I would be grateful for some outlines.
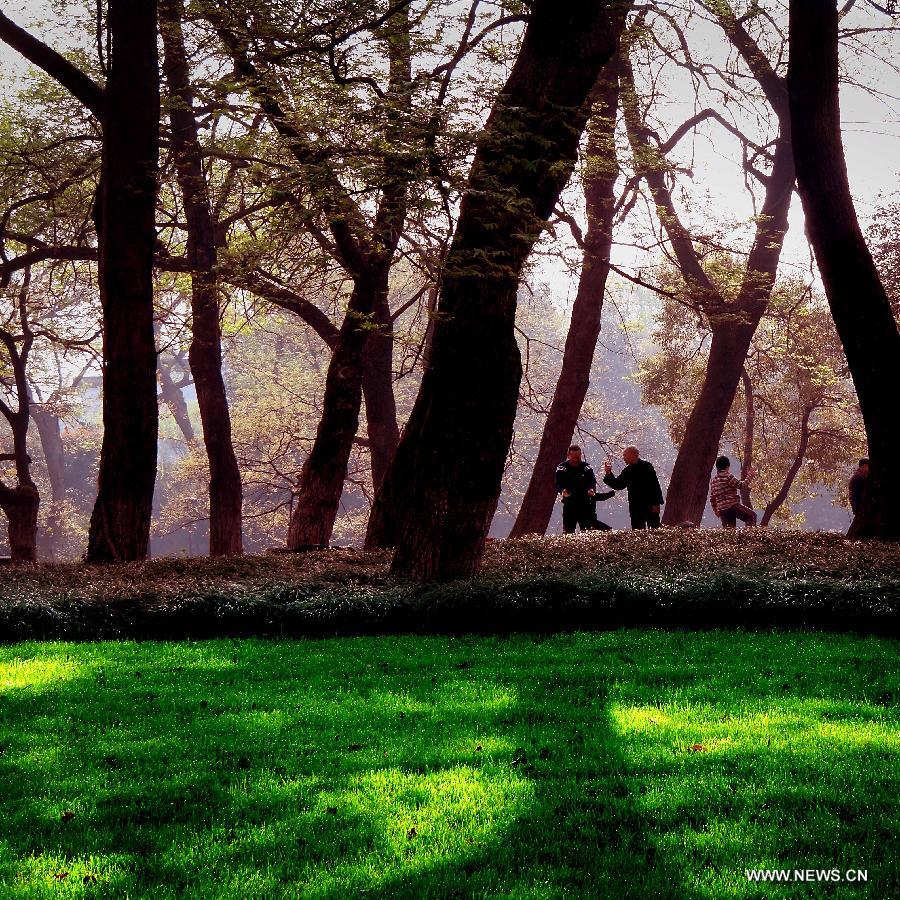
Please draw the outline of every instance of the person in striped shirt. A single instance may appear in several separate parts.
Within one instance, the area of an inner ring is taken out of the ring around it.
[[[717,473],[710,482],[710,499],[712,508],[716,516],[721,518],[723,528],[735,528],[738,517],[748,526],[756,526],[757,518],[755,511],[741,503],[739,491],[742,487],[748,486],[755,472],[752,467],[748,469],[746,478],[742,480],[735,478],[730,471],[730,459],[723,455],[716,460]]]

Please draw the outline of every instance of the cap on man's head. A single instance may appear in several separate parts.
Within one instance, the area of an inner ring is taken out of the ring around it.
[[[723,471],[730,467],[730,459],[726,456],[723,455],[716,459],[716,469],[719,471]]]

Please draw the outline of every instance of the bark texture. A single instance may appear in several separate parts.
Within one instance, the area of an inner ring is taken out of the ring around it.
[[[101,449],[97,497],[91,518],[87,556],[89,563],[144,559],[147,552],[157,460],[158,416],[156,382],[156,353],[153,329],[153,261],[159,137],[159,81],[155,0],[111,0],[109,7],[111,55],[104,107],[99,243],[100,247],[99,281],[103,316],[103,440]]]
[[[477,570],[499,495],[504,464],[511,440],[521,376],[521,359],[514,335],[516,296],[521,269],[570,174],[589,113],[588,98],[599,73],[616,50],[618,34],[609,4],[576,0],[564,5],[538,0],[532,6],[519,56],[494,106],[477,148],[444,272],[428,366],[394,460],[376,502],[391,504],[397,542],[392,572],[422,580],[455,578]]]
[[[838,13],[834,0],[816,3],[805,0],[791,0],[789,18],[790,56],[788,82],[798,184],[808,231],[836,327],[858,396],[868,439],[870,469],[859,517],[858,537],[900,538],[900,471],[895,462],[900,440],[900,418],[897,414],[897,398],[900,394],[900,335],[885,291],[861,231],[852,200],[841,137],[838,68]]]

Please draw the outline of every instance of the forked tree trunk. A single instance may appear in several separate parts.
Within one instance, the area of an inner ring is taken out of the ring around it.
[[[521,269],[571,172],[589,111],[587,100],[600,71],[614,53],[624,16],[610,16],[607,3],[572,0],[564,5],[540,0],[533,2],[520,53],[479,140],[444,273],[431,353],[415,405],[379,497],[392,505],[398,540],[392,572],[424,580],[465,576],[477,570],[499,495],[504,463],[511,440],[521,374],[521,360],[514,333],[517,288]]]
[[[188,237],[187,255],[191,266],[192,288],[192,339],[189,351],[189,363],[195,386],[210,474],[209,491],[210,516],[209,551],[211,556],[241,554],[242,490],[240,472],[232,444],[230,414],[222,371],[220,313],[216,264],[216,232],[202,158],[181,24],[183,16],[182,0],[160,0],[160,24],[165,53],[163,65],[170,93],[169,113],[177,179],[184,205]]]
[[[101,449],[97,497],[90,522],[87,557],[88,562],[139,560],[147,554],[157,460],[158,416],[156,382],[156,353],[153,329],[153,262],[159,138],[159,81],[155,0],[110,0],[108,17],[111,40],[111,55],[104,107],[99,279],[103,318],[103,440]]]
[[[789,19],[790,54],[788,80],[798,184],[809,234],[839,337],[844,348],[865,424],[870,469],[859,519],[858,537],[900,538],[900,470],[895,461],[900,440],[900,418],[897,414],[897,399],[900,394],[900,335],[885,291],[861,231],[852,200],[841,137],[838,70],[838,14],[834,0],[814,4],[806,0],[791,0]]]
[[[584,179],[587,225],[579,284],[568,329],[560,373],[544,427],[534,468],[521,506],[510,534],[512,538],[530,534],[544,534],[551,517],[556,496],[554,477],[555,468],[565,457],[589,387],[591,369],[601,326],[602,309],[609,270],[615,197],[614,188],[619,172],[615,147],[615,127],[618,102],[618,79],[613,60],[607,66],[595,87],[586,150],[586,169]]]

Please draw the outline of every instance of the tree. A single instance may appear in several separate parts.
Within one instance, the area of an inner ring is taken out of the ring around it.
[[[11,305],[11,316],[0,327],[0,340],[5,350],[11,375],[11,392],[15,397],[15,407],[4,399],[0,399],[0,412],[6,420],[12,434],[12,452],[0,453],[0,460],[8,460],[14,464],[16,484],[11,488],[0,478],[0,506],[7,518],[10,549],[13,562],[36,562],[37,519],[40,497],[31,474],[31,458],[28,453],[27,440],[30,417],[30,395],[27,380],[28,358],[34,343],[34,336],[29,319],[28,304],[30,271],[26,269],[17,293],[16,302]],[[0,376],[0,384],[7,379]]]
[[[186,253],[191,272],[192,337],[189,353],[189,365],[196,389],[209,467],[209,551],[212,556],[238,554],[242,551],[241,527],[242,503],[241,477],[232,443],[230,413],[222,372],[219,284],[216,270],[218,238],[203,162],[182,25],[183,0],[159,0],[160,28],[164,50],[163,68],[169,91],[168,110],[176,175],[183,202],[188,236]],[[164,383],[167,375],[161,364],[160,377]]]
[[[857,392],[867,434],[870,469],[859,522],[859,537],[900,538],[900,522],[895,514],[900,500],[900,475],[892,459],[900,442],[900,422],[896,414],[896,399],[900,392],[900,372],[896,366],[900,353],[900,334],[886,293],[859,226],[852,199],[841,137],[839,100],[838,13],[834,0],[819,4],[791,0],[789,12],[790,53],[787,78],[798,184],[809,235],[830,307]]]
[[[98,492],[89,529],[87,560],[91,562],[118,562],[146,557],[156,470],[158,415],[156,387],[156,351],[153,328],[153,257],[156,239],[155,208],[157,189],[160,102],[155,0],[110,0],[109,13],[110,51],[109,70],[103,105],[103,161],[99,202],[99,278],[104,330],[103,437],[98,478]]]
[[[391,467],[375,503],[383,508],[368,539],[397,537],[393,572],[421,579],[447,579],[476,571],[498,499],[503,467],[512,436],[522,364],[514,335],[516,295],[521,270],[569,177],[589,112],[587,100],[599,73],[615,51],[624,16],[620,6],[572,1],[561,10],[558,5],[538,0],[532,6],[519,55],[478,142],[451,247],[444,267],[430,356],[418,396]]]
[[[582,268],[567,335],[560,373],[544,426],[533,471],[510,537],[545,533],[556,497],[553,475],[556,466],[564,458],[589,387],[591,367],[600,331],[603,305],[609,271],[615,201],[615,186],[619,173],[615,143],[615,129],[618,104],[618,73],[614,59],[607,64],[594,88],[591,99],[592,115],[589,123],[583,184],[588,229],[579,243],[582,249]]]
[[[155,0],[111,0],[108,15],[111,57],[105,90],[70,62],[0,14],[0,37],[61,83],[101,120],[103,131],[102,173],[95,203],[99,242],[99,276],[104,336],[104,430],[97,495],[89,533],[87,559],[95,562],[137,560],[146,557],[155,477],[158,416],[156,397],[156,351],[153,334],[153,256],[156,238],[154,217],[157,185],[159,134],[159,81]],[[39,258],[53,258],[47,248]]]
[[[664,524],[699,523],[705,507],[709,478],[725,422],[741,379],[742,368],[752,337],[766,308],[775,279],[784,238],[794,181],[794,170],[785,86],[726,3],[717,5],[720,18],[777,116],[780,128],[773,154],[739,134],[743,145],[772,167],[768,175],[756,172],[752,158],[744,160],[747,169],[765,185],[765,195],[745,267],[732,293],[721,291],[704,268],[702,255],[677,211],[667,179],[669,167],[666,154],[689,129],[707,117],[729,125],[715,110],[703,110],[675,131],[669,140],[663,143],[648,126],[640,106],[630,60],[622,59],[622,103],[637,174],[646,180],[662,226],[684,281],[682,300],[707,319],[713,332],[705,375],[681,439],[666,498]]]

